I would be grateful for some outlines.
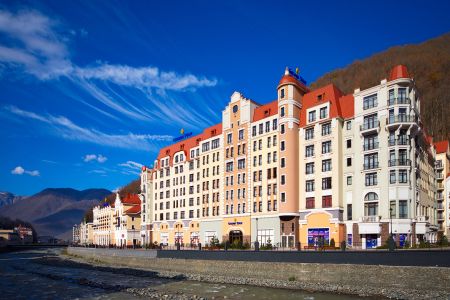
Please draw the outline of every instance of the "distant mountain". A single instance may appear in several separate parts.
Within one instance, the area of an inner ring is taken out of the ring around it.
[[[421,100],[421,114],[427,131],[434,136],[434,141],[450,139],[450,107],[449,103],[450,87],[450,47],[450,32],[439,37],[424,42],[420,44],[413,44],[393,47],[362,60],[358,60],[343,68],[332,71],[324,75],[311,85],[313,89],[333,83],[345,93],[353,93],[355,88],[364,89],[379,84],[380,80],[388,77],[392,67],[399,64],[406,65],[410,74],[416,82]]]
[[[27,197],[19,196],[15,195],[9,192],[0,192],[0,207],[8,205],[15,203],[20,200],[25,198]]]
[[[87,209],[97,204],[107,196],[111,194],[111,191],[104,189],[89,189],[81,191],[69,188],[48,188],[32,196],[20,200],[9,205],[0,207],[0,215],[14,219],[19,219],[30,222],[34,227],[39,235],[48,235],[65,238],[69,238],[71,234],[72,226],[79,223]]]

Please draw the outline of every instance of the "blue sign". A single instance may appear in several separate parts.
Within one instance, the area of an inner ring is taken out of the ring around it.
[[[242,222],[228,222],[228,225],[242,225]]]
[[[329,228],[310,228],[312,229],[308,229],[308,245],[313,246],[318,246],[322,243],[326,245],[328,245],[329,241]]]
[[[191,136],[192,136],[192,132],[188,132],[190,133],[186,133],[180,136],[173,139],[173,142],[176,142],[182,140]]]
[[[307,81],[298,74],[298,69],[297,67],[296,71],[294,71],[290,68],[288,68],[288,70],[291,76],[292,76],[297,79],[305,85],[307,85]]]

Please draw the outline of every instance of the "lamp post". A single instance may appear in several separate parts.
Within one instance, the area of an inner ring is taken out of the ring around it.
[[[388,241],[389,251],[393,251],[394,249],[394,243],[392,233],[392,210],[393,210],[391,206],[390,209],[390,235]]]
[[[254,219],[256,220],[256,236],[255,247],[255,251],[259,251],[259,247],[258,232],[258,218]]]

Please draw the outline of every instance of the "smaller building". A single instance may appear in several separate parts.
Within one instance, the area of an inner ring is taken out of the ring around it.
[[[141,225],[141,200],[137,194],[129,194],[125,197],[122,200],[117,192],[114,207],[114,216],[113,225],[114,227],[115,245],[121,247],[126,247],[131,246],[135,247],[141,245],[140,231]]]
[[[75,224],[73,227],[73,231],[72,244],[77,245],[80,243],[80,226],[79,224]]]
[[[80,245],[84,245],[84,246],[93,244],[93,224],[92,222],[86,223],[84,222],[80,224]]]

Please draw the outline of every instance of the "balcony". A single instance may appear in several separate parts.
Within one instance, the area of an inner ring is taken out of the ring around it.
[[[388,161],[388,165],[389,167],[400,166],[411,166],[411,160],[409,159],[393,159]]]
[[[439,195],[438,193],[437,197],[437,201],[443,201],[444,199],[442,194]]]
[[[390,140],[388,141],[388,145],[391,146],[406,146],[410,145],[410,140],[406,138],[400,138],[402,139]]]
[[[365,170],[369,170],[379,168],[379,162],[372,162],[374,163],[363,164],[363,169]]]
[[[437,206],[438,211],[439,210],[443,210],[444,208],[444,207],[443,203],[438,203]]]
[[[398,115],[389,116],[386,120],[386,124],[389,128],[399,126],[404,124],[408,124],[409,125],[417,123],[417,117],[412,115],[402,114],[396,114]]]
[[[443,214],[438,214],[437,216],[437,220],[440,221],[445,219]]]
[[[443,190],[444,189],[444,185],[442,183],[438,183],[437,185],[437,189],[439,190]]]
[[[379,127],[380,125],[378,120],[372,120],[370,121],[363,121],[365,122],[361,125],[360,126],[360,130],[362,134],[367,134],[371,133],[375,131],[377,132],[379,131]]]
[[[406,97],[402,97],[398,98],[394,98],[388,99],[387,104],[389,106],[405,104],[409,105],[411,102],[410,98]]]
[[[444,179],[444,175],[442,173],[438,173],[436,176],[436,179],[439,180],[443,180]]]
[[[443,169],[443,165],[442,162],[436,162],[435,166],[436,170],[438,170]]]
[[[367,151],[374,150],[379,148],[379,143],[377,142],[373,142],[375,143],[371,143],[363,144],[363,151]]]

